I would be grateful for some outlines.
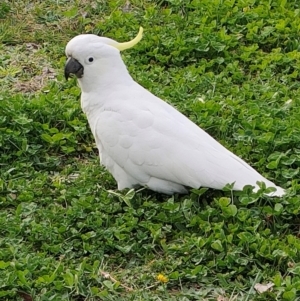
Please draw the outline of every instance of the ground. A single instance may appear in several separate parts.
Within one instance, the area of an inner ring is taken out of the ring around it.
[[[300,38],[300,5],[297,0],[226,1],[208,0],[125,1],[119,0],[99,1],[13,1],[3,0],[0,4],[0,102],[0,298],[5,301],[18,300],[218,300],[300,300],[300,250],[299,227],[300,193],[299,173],[300,163]],[[64,80],[65,46],[70,39],[79,33],[94,33],[124,42],[135,36],[140,26],[144,26],[144,37],[137,46],[121,54],[133,78],[150,91],[173,105],[221,143],[246,161],[266,177],[288,190],[284,198],[271,198],[264,196],[265,186],[255,195],[247,186],[243,192],[219,191],[208,189],[191,190],[188,195],[170,197],[143,189],[119,191],[113,178],[99,163],[97,150],[85,116],[80,109],[80,91],[75,80]]]

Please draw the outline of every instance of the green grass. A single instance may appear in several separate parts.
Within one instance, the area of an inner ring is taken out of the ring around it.
[[[299,237],[300,185],[300,37],[300,5],[298,0],[256,0],[224,1],[217,0],[111,1],[4,1],[0,3],[0,152],[0,297],[2,301],[22,300],[185,300],[300,300],[300,241]],[[247,189],[232,195],[230,191],[192,190],[189,195],[170,197],[145,190],[119,192],[111,175],[100,166],[95,145],[85,117],[80,108],[80,91],[74,80],[66,82],[63,73],[65,60],[64,47],[71,38],[83,32],[94,33],[125,41],[135,36],[141,24],[145,30],[144,39],[134,48],[121,54],[134,78],[153,93],[171,103],[220,142],[288,192],[284,199],[263,197],[264,186],[256,196]],[[272,289],[259,295],[254,286],[270,282],[274,284]],[[159,273],[167,277],[167,283],[157,279]]]

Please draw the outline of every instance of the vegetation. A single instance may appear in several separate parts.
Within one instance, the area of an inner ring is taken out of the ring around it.
[[[155,0],[112,0],[84,1],[48,0],[40,1],[2,0],[0,4],[0,101],[0,299],[5,301],[20,300],[185,300],[300,300],[300,250],[299,227],[300,193],[300,37],[300,2],[296,0]],[[144,39],[134,48],[123,52],[122,56],[134,78],[153,93],[172,104],[224,145],[278,185],[288,189],[284,198],[263,197],[264,187],[255,195],[248,186],[240,193],[202,189],[192,191],[187,195],[170,197],[143,189],[117,192],[115,180],[100,166],[96,148],[85,117],[80,108],[80,91],[74,80],[65,81],[63,73],[65,61],[64,48],[70,39],[79,33],[94,33],[125,42],[135,36],[140,25],[145,29]]]

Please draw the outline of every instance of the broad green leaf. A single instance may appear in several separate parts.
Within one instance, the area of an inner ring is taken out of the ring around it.
[[[114,290],[114,283],[108,280],[104,280],[103,283],[104,286],[111,290]]]
[[[283,205],[279,203],[276,203],[274,207],[274,209],[277,213],[278,212],[282,211],[283,207]]]
[[[9,265],[10,267],[10,262],[8,262],[0,261],[0,269],[4,269],[8,267]]]
[[[219,204],[221,207],[225,207],[229,205],[231,201],[229,198],[223,197],[219,199]]]
[[[295,300],[296,296],[296,290],[294,289],[287,291],[284,292],[282,296],[283,296],[283,300],[290,301],[291,301]]]
[[[236,206],[231,204],[232,205],[230,205],[227,207],[222,207],[222,211],[225,217],[232,217],[236,215],[237,213],[237,208]]]
[[[223,248],[222,244],[220,240],[215,240],[211,245],[212,248],[220,252],[224,251],[223,250]]]
[[[64,16],[68,17],[69,18],[73,18],[77,16],[78,12],[77,6],[76,8],[74,5],[74,7],[67,11],[63,12]]]
[[[281,287],[282,283],[282,278],[280,273],[278,273],[274,276],[273,281],[275,285],[275,286],[280,287]]]
[[[27,281],[26,276],[27,275],[29,271],[27,270],[23,270],[25,271],[18,270],[17,273],[18,279],[20,280],[21,284],[25,285],[29,285]]]

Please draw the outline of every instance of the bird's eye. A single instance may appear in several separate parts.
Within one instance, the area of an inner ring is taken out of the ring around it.
[[[95,58],[92,57],[88,58],[89,63],[90,62],[93,62],[94,59]]]

